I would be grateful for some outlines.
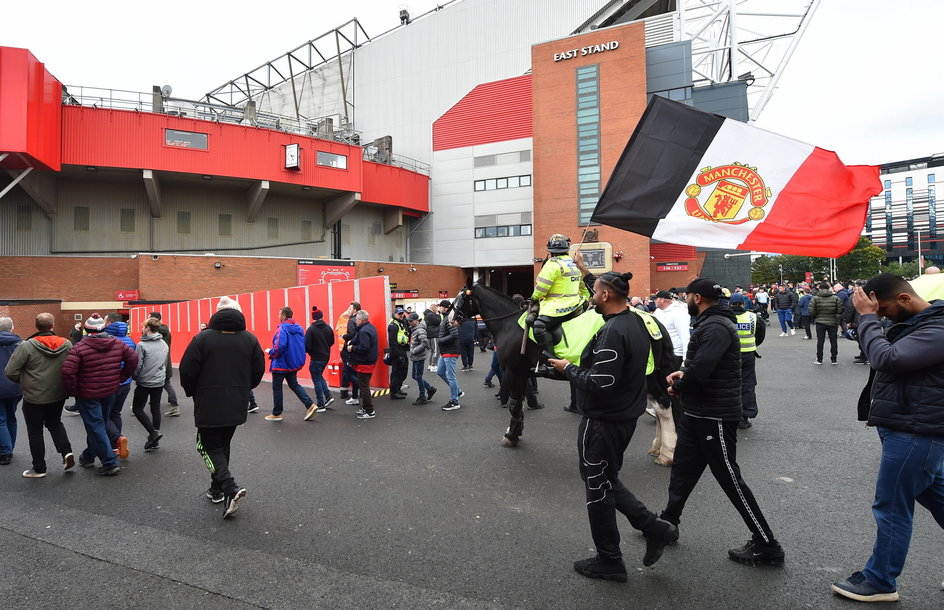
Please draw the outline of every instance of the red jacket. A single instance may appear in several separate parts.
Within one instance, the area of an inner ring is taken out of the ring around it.
[[[120,384],[129,378],[137,367],[138,357],[134,350],[118,339],[109,335],[103,333],[88,335],[70,351],[62,366],[61,375],[64,386],[69,395],[81,398],[104,398],[116,392]]]

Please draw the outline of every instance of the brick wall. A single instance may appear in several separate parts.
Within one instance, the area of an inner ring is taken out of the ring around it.
[[[138,284],[138,262],[128,257],[68,257],[56,256],[34,257],[22,257],[0,256],[0,300],[40,300],[47,299],[67,301],[114,301],[116,290],[133,290]]]
[[[534,141],[534,229],[535,257],[546,254],[546,240],[553,233],[565,233],[576,243],[580,241],[583,227],[578,225],[577,184],[576,68],[587,65],[599,64],[600,112],[601,191],[646,106],[646,62],[643,24],[634,23],[532,46],[533,125]],[[599,241],[611,243],[614,251],[623,251],[624,257],[612,265],[615,271],[633,273],[632,294],[648,294],[650,283],[649,238],[604,226],[599,226]],[[554,62],[554,53],[614,41],[619,41],[619,48],[610,51]]]
[[[72,326],[63,320],[59,301],[48,301],[44,302],[36,301],[27,303],[0,305],[0,317],[9,317],[13,319],[15,333],[24,339],[36,332],[35,325],[35,318],[40,313],[52,313],[57,319],[53,332],[67,338]]]

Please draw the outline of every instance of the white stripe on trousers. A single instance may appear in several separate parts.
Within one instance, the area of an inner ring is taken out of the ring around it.
[[[739,485],[735,474],[728,458],[728,454],[724,439],[723,421],[718,420],[718,430],[719,440],[722,450],[724,461],[741,501],[764,540],[765,543],[770,543],[769,538],[748,504]]]

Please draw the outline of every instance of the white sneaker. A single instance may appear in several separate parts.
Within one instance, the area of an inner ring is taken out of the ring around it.
[[[438,370],[439,369],[435,366],[429,366],[428,368],[430,372],[437,372]]]
[[[796,334],[795,331],[795,329],[790,329],[790,335],[792,336]]]
[[[783,332],[778,336],[783,337],[788,336],[786,332]]]
[[[351,405],[356,405],[360,404],[360,402],[358,398],[350,398],[344,402],[346,403],[344,404]]]

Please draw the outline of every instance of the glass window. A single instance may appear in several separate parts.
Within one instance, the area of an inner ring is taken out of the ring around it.
[[[887,179],[884,182],[884,187],[886,190],[891,189],[891,180]]]
[[[201,150],[208,150],[208,135],[205,133],[192,132],[170,129],[165,129],[165,145],[183,148],[187,148]]]
[[[509,234],[509,227],[507,226],[498,226],[500,227],[496,227],[497,231],[497,236],[500,237],[507,237]]]
[[[218,236],[232,236],[232,214],[218,214]]]
[[[487,227],[489,228],[485,228],[485,237],[489,237],[489,238],[498,236],[497,235],[497,227]]]
[[[499,189],[504,189],[508,188],[508,182],[507,178],[500,178],[496,179],[496,188]]]
[[[511,237],[512,236],[520,236],[521,234],[521,226],[519,225],[513,225],[509,227]]]
[[[905,179],[906,186],[912,186],[913,184],[913,180],[910,176]]]
[[[272,217],[267,217],[267,239],[277,239],[279,232],[279,225],[278,218]]]
[[[520,176],[520,185],[523,187],[527,186],[531,186],[531,177],[530,175]]]
[[[30,205],[26,204],[18,204],[16,207],[16,231],[31,231],[31,225],[32,213]]]
[[[187,235],[191,234],[191,212],[187,211],[177,211],[177,233],[183,235]]]
[[[317,158],[316,163],[321,166],[342,169],[347,169],[347,156],[339,155],[322,151],[317,151]]]
[[[89,217],[89,207],[74,207],[74,230],[85,232],[89,231],[90,220]]]
[[[520,186],[520,181],[519,177],[516,176],[507,178],[507,184],[508,188],[516,188]]]
[[[928,183],[931,184],[935,183],[935,174],[931,173],[933,174],[928,174]]]
[[[485,181],[483,180],[478,180],[474,182],[474,190],[477,191],[481,191],[485,190]]]
[[[495,190],[496,188],[496,180],[494,179],[489,179],[485,181],[485,190]]]
[[[120,210],[120,231],[124,233],[133,233],[135,230],[135,209],[124,209],[124,208]]]
[[[528,236],[532,234],[532,226],[530,225],[521,225],[521,235],[524,236]]]
[[[475,238],[484,238],[485,236],[485,228],[476,228],[475,231]]]

